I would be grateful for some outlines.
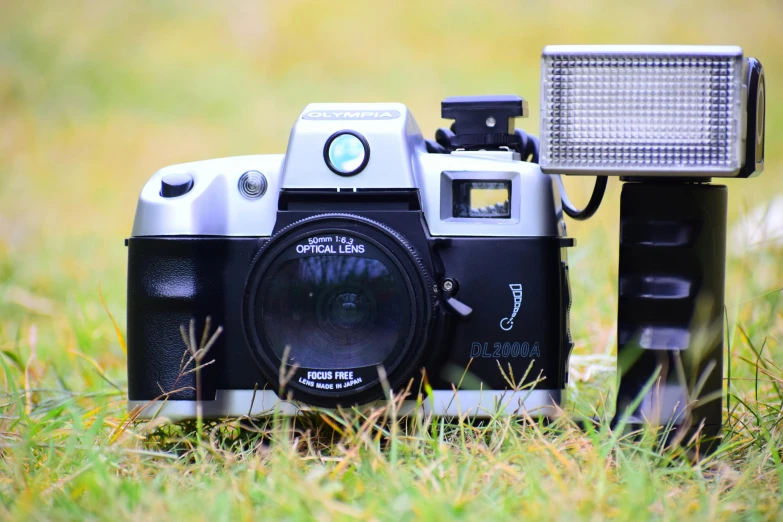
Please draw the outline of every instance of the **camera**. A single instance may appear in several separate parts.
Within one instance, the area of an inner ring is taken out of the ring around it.
[[[148,409],[174,417],[195,416],[198,391],[206,417],[257,414],[279,408],[289,412],[307,406],[348,407],[384,399],[384,389],[412,388],[412,402],[424,383],[433,390],[425,405],[438,415],[491,415],[499,409],[552,414],[564,397],[571,341],[568,329],[569,289],[565,231],[557,188],[536,164],[522,160],[513,118],[526,115],[526,103],[518,96],[449,98],[443,102],[443,115],[455,120],[460,149],[445,153],[428,152],[428,145],[408,109],[402,104],[309,104],[296,120],[285,155],[265,155],[211,160],[164,168],[152,177],[142,191],[128,248],[128,374],[131,405],[166,399]],[[196,338],[202,336],[207,320],[223,329],[203,361],[213,361],[199,370],[200,384],[180,328],[195,319]],[[472,133],[472,120],[496,118],[489,132]]]
[[[515,95],[451,97],[442,101],[441,116],[454,122],[426,140],[406,106],[392,103],[309,104],[294,123],[285,154],[225,158],[165,167],[142,188],[128,249],[128,361],[129,407],[142,417],[227,417],[370,404],[387,399],[389,391],[407,394],[406,409],[421,408],[436,415],[486,417],[501,413],[552,417],[564,403],[571,349],[568,249],[575,244],[567,235],[564,216],[585,220],[598,210],[609,175],[623,180],[618,285],[618,416],[621,421],[674,425],[718,437],[721,419],[726,188],[710,184],[712,177],[748,177],[764,169],[764,75],[760,63],[735,47],[665,46],[550,46],[542,54],[541,141],[515,128],[515,118],[528,116],[527,102]],[[576,209],[566,194],[559,175],[596,175],[595,191],[585,209]]]

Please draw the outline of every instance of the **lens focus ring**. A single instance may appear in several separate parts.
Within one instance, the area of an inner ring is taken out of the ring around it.
[[[257,199],[263,196],[267,189],[268,184],[264,175],[258,171],[251,170],[244,173],[239,179],[238,188],[241,194],[248,199]]]

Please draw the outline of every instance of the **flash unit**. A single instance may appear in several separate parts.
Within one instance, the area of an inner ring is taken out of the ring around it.
[[[741,47],[729,46],[549,46],[542,52],[540,167],[546,174],[597,175],[591,208],[577,212],[563,195],[563,211],[578,220],[590,215],[602,198],[608,176],[619,176],[626,182],[621,192],[617,335],[619,375],[616,422],[678,427],[682,434],[699,431],[713,441],[720,437],[722,418],[723,331],[727,198],[727,187],[709,183],[713,177],[749,177],[764,170],[765,73],[758,59],[744,58]]]
[[[747,177],[763,169],[764,74],[761,65],[756,59],[745,59],[741,48],[733,46],[547,46],[542,53],[540,166],[547,173],[587,175],[721,177]]]

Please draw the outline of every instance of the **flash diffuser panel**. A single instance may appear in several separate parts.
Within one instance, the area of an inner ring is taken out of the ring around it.
[[[729,46],[547,46],[542,54],[540,166],[544,172],[565,174],[639,176],[730,177],[737,176],[745,160],[745,119],[747,88],[743,88],[744,59],[742,48]]]

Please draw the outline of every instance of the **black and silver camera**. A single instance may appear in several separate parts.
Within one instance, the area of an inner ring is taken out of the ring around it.
[[[147,417],[160,413],[173,418],[216,417],[263,414],[276,408],[291,414],[309,406],[334,407],[383,401],[386,390],[409,390],[411,403],[439,415],[491,416],[498,412],[553,416],[565,398],[570,354],[568,240],[563,215],[586,219],[598,208],[609,175],[622,176],[618,338],[622,374],[617,407],[641,422],[721,426],[722,332],[726,189],[708,184],[711,177],[746,177],[763,168],[763,70],[736,47],[566,47],[546,47],[542,59],[541,141],[514,128],[515,118],[527,116],[527,104],[517,96],[454,97],[442,101],[442,116],[455,122],[426,141],[404,104],[311,104],[296,119],[285,154],[224,158],[163,168],[142,189],[129,246],[128,305],[128,369],[130,405]],[[598,175],[594,196],[584,210],[575,209],[564,193],[559,177],[550,174]],[[697,335],[705,326],[721,330],[712,337]]]
[[[293,127],[286,155],[247,156],[179,165],[160,170],[143,188],[129,247],[128,327],[130,399],[134,405],[165,397],[162,413],[173,416],[195,415],[196,375],[182,364],[188,359],[180,328],[195,318],[200,338],[206,319],[223,330],[206,358],[215,362],[200,370],[200,395],[206,416],[230,416],[268,411],[278,405],[280,393],[295,400],[282,408],[349,406],[384,399],[384,385],[396,390],[413,380],[416,393],[424,373],[434,396],[424,403],[438,414],[475,413],[486,416],[502,401],[510,411],[546,411],[561,403],[566,385],[569,350],[567,246],[556,187],[535,163],[522,161],[513,126],[514,117],[525,115],[526,104],[517,96],[446,99],[442,113],[456,121],[454,140],[465,140],[466,147],[447,154],[430,152],[410,112],[402,104],[314,104],[307,106]],[[541,380],[534,389],[520,389],[533,380]],[[488,117],[497,121],[487,129]]]

